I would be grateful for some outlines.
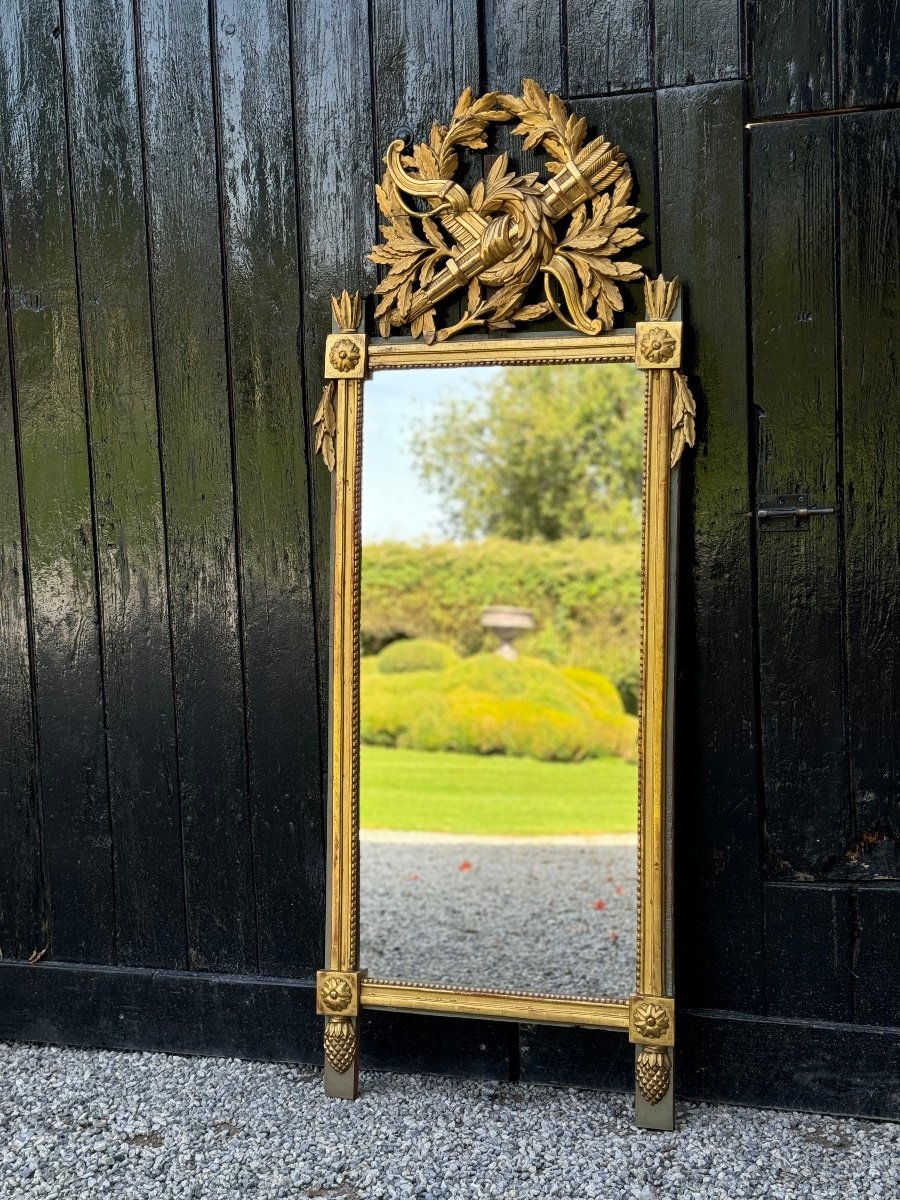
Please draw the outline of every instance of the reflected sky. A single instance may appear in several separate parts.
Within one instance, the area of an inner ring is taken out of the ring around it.
[[[414,444],[417,428],[451,395],[459,395],[474,387],[479,388],[502,369],[498,367],[433,369],[426,374],[434,385],[426,392],[421,385],[425,371],[392,370],[376,372],[372,380],[365,383],[364,459],[362,509],[362,539],[364,543],[392,540],[413,541],[444,540],[448,535],[443,523],[443,511],[440,496],[425,487],[417,472]]]

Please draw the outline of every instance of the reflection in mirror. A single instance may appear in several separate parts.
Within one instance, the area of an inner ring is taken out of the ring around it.
[[[644,376],[631,364],[556,365],[380,371],[364,388],[360,709],[361,965],[375,978],[484,989],[625,997],[635,989],[637,728],[640,666],[641,506]]]

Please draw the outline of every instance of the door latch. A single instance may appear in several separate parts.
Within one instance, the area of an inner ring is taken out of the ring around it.
[[[808,503],[808,495],[804,492],[777,496],[760,498],[760,506],[756,512],[757,524],[760,533],[804,531],[808,529],[810,516],[822,516],[836,513],[835,507],[810,507]]]

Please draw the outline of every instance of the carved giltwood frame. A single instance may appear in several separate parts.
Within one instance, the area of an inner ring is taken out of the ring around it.
[[[671,972],[671,788],[675,522],[681,452],[694,441],[694,406],[681,366],[682,334],[679,281],[645,280],[646,320],[632,329],[610,330],[615,304],[601,287],[570,295],[568,253],[582,282],[607,273],[612,256],[634,240],[625,221],[638,211],[624,204],[631,186],[623,154],[598,138],[583,148],[584,129],[557,101],[526,80],[522,98],[462,95],[450,126],[433,129],[430,154],[402,158],[403,143],[391,144],[380,201],[407,251],[402,267],[409,274],[412,218],[429,225],[427,244],[443,243],[438,262],[423,276],[424,249],[407,287],[391,265],[375,315],[384,333],[410,326],[413,339],[369,338],[358,293],[333,300],[333,332],[326,342],[324,394],[316,416],[316,447],[333,476],[333,573],[331,621],[330,791],[326,968],[317,975],[317,1011],[325,1017],[326,1093],[354,1099],[358,1092],[359,1014],[365,1008],[626,1030],[636,1049],[636,1117],[645,1128],[673,1127],[672,1049],[676,1027]],[[629,999],[565,996],[447,987],[369,979],[359,963],[359,618],[363,383],[375,371],[429,366],[630,361],[646,372],[638,855],[636,990]],[[497,171],[506,212],[472,213],[468,193],[452,181],[456,154],[448,160],[446,144],[461,125],[455,144],[480,148],[486,123],[507,111],[549,148],[562,160],[550,185]],[[592,247],[568,235],[550,255],[534,242],[543,267],[523,266],[522,236],[531,199],[555,220],[570,216],[580,230],[606,229],[604,245]],[[447,339],[472,326],[502,329],[543,316],[550,310],[574,329],[574,333],[472,337],[450,343]],[[455,290],[468,286],[468,309],[454,324],[438,329],[437,304]],[[517,271],[534,279],[543,270],[547,301],[522,307]],[[401,189],[432,205],[421,213],[397,199]],[[435,233],[437,217],[450,241]],[[630,263],[618,278],[634,278]],[[514,193],[523,184],[524,201]]]

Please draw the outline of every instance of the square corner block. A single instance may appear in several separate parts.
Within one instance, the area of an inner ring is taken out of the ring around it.
[[[682,321],[645,321],[636,323],[636,341],[635,364],[639,369],[678,369],[681,365],[682,341]]]

